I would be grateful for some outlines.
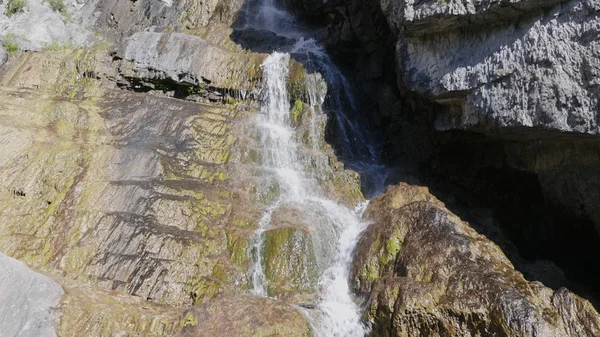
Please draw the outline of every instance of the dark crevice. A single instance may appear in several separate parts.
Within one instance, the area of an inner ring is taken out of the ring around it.
[[[163,78],[159,77],[153,78],[125,77],[123,81],[117,82],[117,86],[124,90],[132,91],[142,93],[156,92],[168,97],[195,102],[216,102],[231,103],[236,100],[247,99],[255,99],[256,97],[252,93],[248,94],[239,90],[230,89],[211,86],[209,81],[200,81],[198,85],[192,83],[178,82],[172,80],[168,78]]]
[[[428,186],[433,194],[445,203],[446,207],[499,246],[517,269],[530,281],[538,281],[555,290],[564,287],[591,301],[598,309],[600,294],[600,270],[595,263],[600,257],[600,237],[591,219],[549,198],[538,174],[517,169],[509,165],[506,155],[506,144],[515,142],[464,131],[434,132],[435,149],[430,158],[418,165],[418,169],[401,172],[388,182],[395,183],[402,181]],[[532,141],[521,140],[517,143],[527,143]]]

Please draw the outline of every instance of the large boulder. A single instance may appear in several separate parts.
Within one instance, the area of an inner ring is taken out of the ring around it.
[[[369,299],[365,316],[373,322],[373,334],[384,336],[480,336],[484,335],[513,336],[592,336],[600,334],[600,317],[590,303],[564,288],[554,291],[537,282],[529,282],[516,270],[500,248],[445,208],[443,203],[430,194],[426,188],[403,184],[390,188],[385,195],[373,200],[366,211],[366,217],[373,222],[360,239],[351,271],[353,287]]]

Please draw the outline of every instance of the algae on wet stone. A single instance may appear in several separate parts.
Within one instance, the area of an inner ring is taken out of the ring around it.
[[[302,64],[295,61],[296,60],[291,60],[289,70],[287,85],[287,90],[292,100],[302,100],[306,94],[306,82],[307,74],[305,69]]]
[[[307,230],[300,228],[278,228],[269,230],[264,233],[265,238],[263,252],[263,265],[267,281],[267,289],[270,296],[282,297],[314,291],[318,280],[318,271],[316,258],[311,235]]]
[[[303,117],[303,115],[305,111],[305,105],[303,101],[299,99],[294,100],[294,104],[291,109],[290,114],[290,118],[292,126],[296,127],[300,124]]]

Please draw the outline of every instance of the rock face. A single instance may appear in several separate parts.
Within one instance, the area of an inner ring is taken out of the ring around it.
[[[301,296],[308,292],[309,297],[315,289],[318,277],[314,245],[310,233],[302,229],[289,227],[272,229],[265,233],[264,254],[264,269],[269,285],[267,290],[270,296],[275,296],[278,298],[288,298],[288,302],[291,297],[300,298],[296,301],[301,301]]]
[[[55,329],[58,322],[58,313],[56,309],[64,292],[60,286],[47,277],[32,271],[25,264],[0,253],[0,330],[2,336],[26,336],[52,337],[57,335]]]
[[[266,298],[261,298],[241,295],[243,296],[229,297],[221,296],[212,300],[201,307],[196,307],[185,312],[183,316],[183,321],[184,328],[181,334],[182,337],[237,336],[274,336],[307,337],[311,336],[311,331],[307,322],[301,313],[294,308],[284,302]]]
[[[64,295],[48,292],[54,302],[45,306],[53,306],[60,319],[30,335],[93,336],[138,335],[157,336],[174,335],[187,325],[186,336],[224,330],[224,318],[248,319],[245,326],[229,327],[234,335],[270,335],[303,336],[311,334],[308,324],[297,310],[282,302],[237,295],[249,292],[249,242],[265,209],[279,193],[270,171],[264,169],[256,146],[259,136],[253,119],[258,112],[256,89],[262,77],[260,65],[265,55],[245,51],[229,40],[229,27],[240,4],[235,1],[90,1],[67,6],[68,23],[91,30],[94,39],[65,43],[60,35],[38,43],[12,51],[0,70],[0,132],[0,251],[52,276],[64,290]],[[362,199],[357,174],[345,171],[324,139],[326,116],[303,103],[309,74],[295,61],[290,79],[302,111],[293,112],[307,170],[331,197],[351,205]],[[270,242],[271,276],[281,281],[272,293],[295,302],[309,302],[305,293],[316,288],[315,260],[303,257],[316,255],[312,234],[296,226],[288,241],[275,234]],[[207,303],[205,318],[193,330],[182,312]],[[10,19],[9,27],[31,17],[39,4],[54,17],[60,14],[51,10],[46,2],[32,5]],[[46,319],[23,311],[22,319]],[[300,241],[305,249],[300,255],[293,250]],[[288,275],[279,275],[279,267],[293,271]],[[210,301],[219,295],[231,296],[224,300]],[[306,260],[308,268],[296,264]],[[234,307],[237,316],[230,316]]]
[[[600,270],[585,262],[573,264],[569,255],[597,258],[600,254],[597,243],[600,239],[600,215],[597,208],[598,172],[600,166],[598,140],[600,45],[598,39],[600,4],[596,1],[577,0],[565,1],[520,0],[516,1],[398,1],[376,0],[387,22],[394,41],[395,67],[398,86],[402,95],[401,104],[388,106],[389,112],[377,117],[389,122],[381,125],[387,139],[390,162],[413,161],[419,168],[427,168],[422,181],[448,191],[448,200],[457,198],[468,209],[478,206],[493,209],[500,225],[529,259],[553,259],[568,274],[594,286],[600,278]],[[518,203],[531,205],[527,211]]]
[[[210,277],[215,266],[230,263],[226,237],[238,229],[232,223],[240,219],[226,220],[233,211],[228,201],[236,198],[228,186],[228,164],[235,139],[231,135],[231,120],[240,116],[233,108],[224,105],[211,107],[173,99],[100,88],[96,79],[84,78],[72,86],[54,85],[59,92],[52,92],[38,79],[48,76],[34,57],[24,61],[31,70],[4,77],[8,85],[25,84],[36,75],[40,91],[13,87],[2,90],[10,107],[1,111],[7,120],[20,120],[23,126],[16,129],[9,123],[2,126],[7,135],[20,134],[19,141],[7,143],[2,152],[3,178],[2,251],[40,268],[48,266],[92,280],[108,288],[133,294],[162,303],[189,304],[203,297],[195,294],[198,286],[212,283],[219,290],[217,278]],[[60,67],[58,61],[49,71],[56,72],[60,83]],[[241,277],[244,271],[243,264],[237,267]]]
[[[528,282],[517,272],[499,248],[445,208],[443,203],[430,194],[426,188],[402,184],[390,188],[384,195],[373,200],[366,211],[366,216],[374,222],[366,231],[358,244],[356,257],[352,266],[353,284],[357,291],[370,298],[365,316],[374,322],[373,336],[594,336],[600,334],[600,318],[590,303],[563,288],[554,291],[537,282]]]
[[[76,13],[75,7],[71,8],[66,4],[62,10],[53,10],[48,2],[39,0],[29,0],[24,3],[25,5],[22,11],[9,15],[8,10],[8,1],[0,13],[0,35],[4,40],[8,37],[14,39],[19,50],[31,50],[38,51],[50,46],[56,46],[68,44],[75,46],[81,46],[90,44],[94,39],[92,32],[75,20],[72,20],[70,15]]]
[[[170,80],[175,83],[185,83],[189,85],[206,85],[205,80],[212,85],[221,88],[235,88],[241,90],[250,91],[252,82],[255,78],[263,58],[244,54],[230,52],[198,37],[179,33],[165,33],[139,32],[124,40],[121,48],[117,51],[117,55],[133,63],[131,71],[136,74],[126,74],[125,76],[150,79],[158,77]]]
[[[595,1],[568,1],[561,4],[557,1],[480,1],[475,4],[470,1],[382,1],[381,5],[393,31],[399,34],[396,53],[400,85],[407,88],[430,96],[449,110],[439,114],[437,129],[474,129],[478,130],[532,128],[597,135],[600,131],[597,121],[599,110],[600,60],[600,44],[598,40],[600,5]],[[468,26],[468,31],[460,30]]]

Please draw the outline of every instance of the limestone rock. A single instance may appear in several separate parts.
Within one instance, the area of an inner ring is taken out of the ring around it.
[[[398,35],[396,54],[399,84],[403,88],[430,96],[437,102],[446,107],[438,116],[436,127],[441,130],[456,129],[509,132],[524,134],[530,128],[598,135],[600,131],[597,119],[600,96],[597,89],[600,84],[600,45],[598,41],[600,4],[596,1],[574,0],[565,2],[528,0],[514,1],[493,0],[481,1],[400,1],[380,0],[381,6],[392,28]]]
[[[38,51],[50,46],[60,46],[64,45],[77,46],[89,45],[94,40],[94,36],[89,27],[72,18],[78,19],[79,15],[77,11],[74,7],[65,5],[63,11],[56,11],[52,9],[48,2],[41,0],[27,0],[23,12],[7,16],[4,4],[0,14],[0,36],[4,37],[9,36],[13,36],[17,41],[20,50]]]
[[[63,287],[65,293],[57,309],[60,313],[60,323],[57,330],[59,336],[69,337],[92,336],[101,337],[124,336],[132,336],[141,335],[150,337],[171,336],[180,331],[182,327],[180,317],[184,309],[151,303],[140,297],[124,294],[90,285],[83,282],[73,280],[66,277],[54,276],[55,280]]]
[[[251,89],[252,71],[260,65],[262,59],[255,59],[248,55],[230,52],[212,44],[198,37],[176,33],[165,33],[139,32],[124,40],[116,54],[133,63],[132,71],[136,73],[134,77],[149,78],[161,77],[169,79],[177,83],[181,82],[196,85],[208,83],[219,88]]]
[[[62,288],[49,278],[33,271],[21,262],[0,253],[0,335],[9,337],[13,336],[32,337],[52,337],[57,336],[56,330],[59,315],[56,309],[64,292]]]
[[[223,104],[212,106],[100,87],[101,80],[83,77],[61,68],[65,58],[76,58],[61,51],[42,54],[24,54],[5,70],[0,95],[5,103],[0,112],[4,121],[0,127],[5,138],[0,152],[3,208],[0,215],[1,251],[39,268],[57,268],[76,278],[84,278],[95,284],[156,302],[184,305],[203,301],[216,293],[197,291],[208,287],[217,291],[226,291],[236,283],[243,284],[247,268],[234,252],[251,233],[251,228],[237,228],[238,212],[233,201],[251,218],[253,207],[243,193],[238,195],[229,184],[232,177],[232,147],[236,139],[232,133],[233,120],[244,117],[243,113]],[[29,71],[16,71],[13,66],[22,66]],[[228,245],[228,238],[234,238],[237,244]]]
[[[374,322],[373,334],[388,336],[472,336],[491,335],[514,336],[591,336],[600,334],[600,317],[589,302],[564,289],[554,291],[537,282],[528,282],[513,267],[500,248],[449,211],[424,188],[402,184],[390,189],[385,195],[373,200],[365,215],[374,222],[365,232],[359,242],[355,259],[352,267],[353,285],[359,292],[370,297],[365,317]]]
[[[199,307],[195,307],[185,312],[182,318],[184,328],[181,334],[182,337],[243,336],[288,336],[292,337],[311,336],[310,326],[301,313],[291,306],[281,301],[265,298],[243,295],[232,297],[220,296]]]
[[[304,229],[288,227],[289,228],[278,228],[269,230],[264,233],[265,237],[263,256],[263,260],[264,268],[268,284],[267,288],[269,295],[281,299],[285,299],[289,302],[306,302],[314,292],[318,281],[317,264],[311,235]]]

